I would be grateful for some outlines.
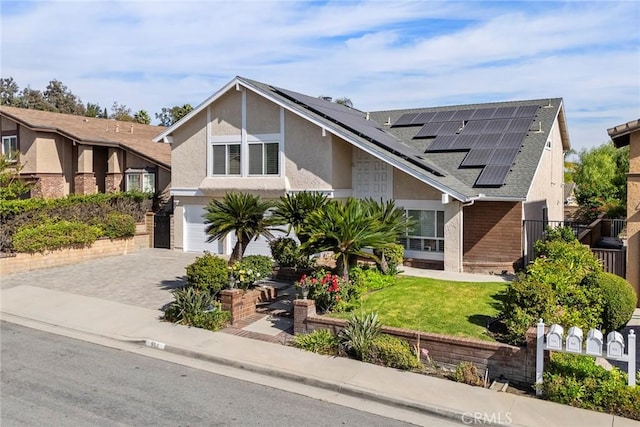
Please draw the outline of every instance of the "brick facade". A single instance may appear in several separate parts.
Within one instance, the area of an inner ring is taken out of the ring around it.
[[[96,183],[96,179],[93,173],[77,173],[74,179],[74,193],[81,195],[95,194],[98,190]]]
[[[471,206],[465,207],[463,213],[464,243],[463,268],[465,272],[480,273],[491,273],[500,274],[504,272],[512,273],[519,268],[522,260],[522,204],[518,202],[511,203],[505,202],[477,202]]]
[[[38,175],[31,189],[31,197],[52,198],[61,198],[65,196],[65,177],[62,175],[53,174],[51,175]]]
[[[532,385],[535,381],[536,346],[536,331],[533,327],[526,335],[527,345],[523,347],[512,346],[507,344],[409,330],[383,326],[381,332],[398,337],[406,341],[412,346],[419,347],[423,355],[422,349],[427,349],[430,359],[442,365],[454,366],[462,362],[473,362],[481,372],[488,368],[490,378],[494,379],[501,376],[516,384],[523,385]],[[316,315],[314,300],[294,300],[294,334],[308,333],[320,329],[326,329],[337,335],[348,322],[345,320]]]
[[[124,175],[121,173],[107,173],[105,180],[105,192],[113,192],[122,191],[123,189],[122,182],[123,184]]]

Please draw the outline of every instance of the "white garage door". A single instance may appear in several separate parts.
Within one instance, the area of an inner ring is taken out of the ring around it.
[[[212,242],[207,242],[207,235],[205,231],[205,225],[203,216],[205,212],[205,206],[185,205],[184,210],[184,250],[188,252],[201,252],[208,251],[213,254],[224,254],[224,248],[222,242],[216,240]]]
[[[263,255],[271,257],[272,256],[271,251],[268,240],[265,237],[261,236],[256,240],[252,240],[245,251],[244,255]],[[286,233],[276,231],[272,231],[274,239],[286,235]],[[231,247],[232,249],[237,240],[235,236],[231,236]]]

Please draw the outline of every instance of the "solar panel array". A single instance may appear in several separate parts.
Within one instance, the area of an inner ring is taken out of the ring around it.
[[[483,168],[474,186],[499,186],[503,185],[520,149],[538,109],[539,105],[527,105],[523,106],[513,106],[456,110],[448,110],[403,114],[391,127],[400,127],[421,126],[413,139],[433,139],[425,152],[452,152],[469,151],[459,166],[461,167]]]
[[[320,98],[316,98],[280,88],[275,88],[276,91],[287,98],[308,109],[376,144],[383,147],[392,152],[415,164],[440,176],[446,176],[445,172],[430,161],[419,156],[419,153],[402,143],[386,132],[378,128],[377,123],[370,120],[366,120],[362,112],[343,106],[339,104],[326,101]]]

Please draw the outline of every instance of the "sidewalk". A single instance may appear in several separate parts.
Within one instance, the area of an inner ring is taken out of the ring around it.
[[[57,327],[62,333],[66,330],[92,334],[98,337],[131,342],[152,344],[146,340],[152,340],[167,351],[297,382],[400,407],[423,411],[467,424],[472,424],[474,415],[480,419],[502,420],[505,424],[521,426],[640,426],[638,422],[626,419],[507,393],[496,392],[423,375],[404,372],[343,358],[333,358],[302,351],[291,347],[166,323],[158,321],[158,310],[105,299],[24,284],[2,288],[0,292],[0,319],[18,323],[26,319]]]

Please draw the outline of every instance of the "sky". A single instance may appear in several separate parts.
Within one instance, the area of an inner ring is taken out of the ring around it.
[[[365,111],[563,97],[571,145],[577,152],[608,142],[607,128],[640,118],[640,2],[635,0],[615,1],[394,1],[219,1],[195,0],[173,1],[14,1],[0,0],[0,73],[3,78],[13,77],[20,87],[44,90],[49,81],[57,78],[85,103],[90,102],[109,108],[117,101],[134,111],[147,110],[152,118],[163,108],[187,103],[195,107],[238,75],[313,96],[349,97],[357,109]]]

